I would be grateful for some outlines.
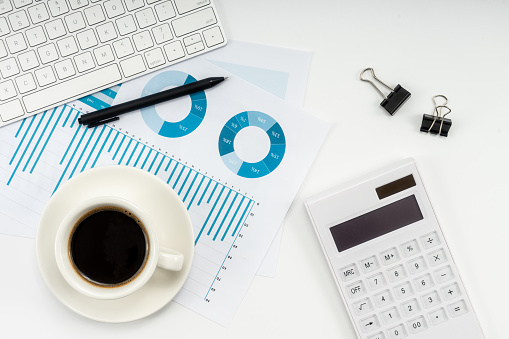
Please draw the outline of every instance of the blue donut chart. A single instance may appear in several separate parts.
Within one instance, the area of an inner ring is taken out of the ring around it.
[[[195,130],[201,123],[204,119],[207,107],[207,102],[204,90],[190,95],[192,106],[188,115],[182,120],[178,122],[170,122],[161,118],[156,111],[155,106],[151,106],[140,109],[142,117],[149,128],[161,136],[169,138],[178,138],[189,134]],[[163,88],[171,86],[181,86],[197,80],[189,74],[179,71],[165,71],[154,76],[145,86],[142,92],[142,96],[146,96],[152,94],[160,92]]]
[[[222,159],[226,166],[233,172],[241,177],[250,178],[257,178],[265,176],[275,170],[281,162],[284,156],[286,148],[286,142],[284,133],[280,125],[270,116],[264,113],[257,111],[246,111],[233,116],[224,126],[219,137],[219,152]],[[239,158],[234,149],[234,140],[237,134],[244,128],[250,126],[254,126],[263,129],[268,135],[270,142],[270,148],[268,154],[261,161],[254,163],[246,162]]]

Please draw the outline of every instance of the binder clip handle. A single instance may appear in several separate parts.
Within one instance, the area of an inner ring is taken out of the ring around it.
[[[391,87],[379,79],[375,74],[373,68],[365,68],[360,74],[360,80],[370,83],[377,91],[381,95],[383,100],[380,104],[386,111],[392,115],[396,112],[411,95],[410,93],[399,84],[394,88]],[[380,89],[370,80],[363,78],[363,74],[368,71],[370,71],[373,78],[375,80],[385,87],[391,91],[386,97]]]
[[[437,134],[441,136],[447,137],[451,126],[452,126],[452,121],[444,117],[451,113],[451,109],[447,106],[448,100],[445,96],[441,95],[437,95],[433,97],[434,106],[433,115],[424,114],[421,126],[420,131],[433,134]],[[441,105],[437,105],[436,97],[442,97],[445,101],[445,103]],[[447,110],[446,114],[442,114],[443,109]],[[437,123],[440,122],[440,124]]]

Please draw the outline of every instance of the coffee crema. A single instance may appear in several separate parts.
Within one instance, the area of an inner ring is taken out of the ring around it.
[[[122,208],[111,206],[104,206],[92,210],[83,215],[75,224],[69,238],[68,246],[70,259],[78,274],[91,284],[102,287],[116,287],[124,285],[136,278],[142,271],[148,258],[149,239],[142,222],[131,212]]]

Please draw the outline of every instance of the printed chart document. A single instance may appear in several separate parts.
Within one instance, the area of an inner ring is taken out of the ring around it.
[[[124,115],[112,125],[115,131],[103,147],[111,148],[111,159],[119,163],[135,163],[144,167],[168,183],[182,198],[189,211],[195,232],[195,257],[189,279],[174,300],[224,325],[229,323],[248,289],[328,131],[328,124],[245,81],[207,62],[200,60],[191,60],[169,69],[146,76],[122,86],[113,104],[127,101],[172,87],[213,76],[230,76],[227,80],[212,89]]]

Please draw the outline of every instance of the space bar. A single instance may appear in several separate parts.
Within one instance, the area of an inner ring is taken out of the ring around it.
[[[45,108],[50,108],[74,98],[76,98],[89,92],[100,88],[109,84],[115,83],[121,80],[121,75],[117,65],[113,64],[108,66],[91,72],[67,81],[61,82],[53,86],[41,90],[35,93],[28,95],[23,98],[26,110],[30,113],[38,111]]]

